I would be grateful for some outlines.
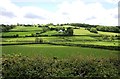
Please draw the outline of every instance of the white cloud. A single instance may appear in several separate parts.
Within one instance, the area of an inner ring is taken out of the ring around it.
[[[93,24],[110,25],[118,25],[117,20],[118,19],[114,17],[117,16],[117,8],[105,9],[102,5],[102,4],[97,2],[91,3],[84,3],[84,1],[80,0],[76,0],[69,2],[71,1],[66,0],[61,3],[57,6],[54,6],[59,8],[55,11],[57,12],[51,12],[43,9],[39,7],[29,6],[19,7],[11,2],[10,0],[5,0],[0,3],[0,9],[4,9],[6,13],[10,13],[15,15],[16,16],[11,18],[7,16],[3,16],[0,12],[0,23],[30,23],[30,24],[35,23],[52,23],[50,22],[59,23],[64,23],[73,22],[86,23]],[[55,2],[55,0],[49,0],[51,1]],[[4,13],[3,10],[0,11],[3,13]],[[14,1],[16,0],[11,0]],[[32,1],[34,0],[29,0]]]
[[[118,0],[106,0],[106,2],[114,4],[116,4],[120,1]]]
[[[10,24],[23,23],[31,23],[29,24],[36,23],[47,23],[49,19],[49,17],[51,13],[43,9],[36,7],[31,6],[19,7],[11,2],[10,0],[4,0],[4,1],[0,3],[0,21],[1,25],[2,23],[6,24]],[[11,14],[12,15],[13,13],[15,17],[12,18],[8,16]],[[46,20],[42,20],[42,18],[48,18]],[[30,13],[31,14],[31,18],[27,18],[30,17]],[[34,18],[38,16],[39,16],[38,18]],[[27,15],[28,17],[24,17]],[[29,13],[29,16],[28,15]]]
[[[82,22],[91,24],[95,24],[108,25],[118,25],[117,20],[118,19],[113,16],[117,15],[117,8],[110,9],[106,9],[101,5],[103,4],[97,3],[92,3],[86,4],[83,2],[79,0],[73,2],[72,3],[66,2],[64,2],[58,6],[59,8],[58,14],[59,13],[65,13],[67,14],[66,17],[69,17],[69,22]]]

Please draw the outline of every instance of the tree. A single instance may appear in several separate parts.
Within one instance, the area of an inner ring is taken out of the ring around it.
[[[47,27],[42,27],[42,31],[45,32],[49,30],[49,28]]]
[[[96,28],[93,28],[93,26],[90,30],[90,32],[94,33],[98,33]]]
[[[95,28],[99,31],[112,32],[119,33],[120,31],[120,29],[116,26],[117,27],[113,26],[98,26]]]
[[[43,43],[43,39],[41,38],[36,38],[35,41],[37,43]]]
[[[66,31],[66,34],[70,36],[73,35],[73,28],[72,27],[68,27]]]
[[[114,41],[115,40],[115,36],[111,36],[108,38],[112,41]]]

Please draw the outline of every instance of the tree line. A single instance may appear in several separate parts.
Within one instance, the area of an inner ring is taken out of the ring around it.
[[[16,25],[7,25],[1,24],[0,27],[0,32],[5,32],[9,31],[9,30],[14,28]]]
[[[120,33],[120,27],[119,26],[101,26],[101,25],[90,25],[90,24],[85,24],[85,23],[65,23],[65,24],[56,24],[56,25],[54,25],[53,23],[48,23],[48,24],[36,24],[36,25],[35,24],[17,24],[17,25],[5,25],[5,24],[2,24],[0,25],[0,31],[4,32],[8,31],[16,26],[25,26],[25,27],[33,27],[34,26],[34,27],[48,27],[52,25],[52,26],[64,26],[65,25],[75,26],[75,29],[76,27],[83,27],[90,31],[91,28],[91,32],[95,32],[95,33],[98,33],[96,31],[104,31],[104,32],[115,32],[115,33]],[[50,28],[50,30],[54,29],[54,28]],[[59,28],[56,27],[55,29],[57,28],[58,30]],[[62,30],[64,30],[64,28],[62,28]],[[95,30],[97,30],[95,31]],[[61,28],[60,29],[61,29]],[[94,31],[93,31],[94,30]]]

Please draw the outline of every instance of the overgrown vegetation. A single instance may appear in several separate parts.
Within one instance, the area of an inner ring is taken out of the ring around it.
[[[116,26],[98,26],[95,28],[99,31],[111,32],[120,33],[120,29]]]
[[[9,31],[9,30],[14,28],[15,27],[17,26],[15,25],[7,25],[1,24],[0,27],[0,32],[5,32]]]
[[[120,78],[120,70],[119,72],[120,64],[120,60],[117,58],[112,58],[104,59],[106,58],[100,59],[96,59],[91,57],[87,57],[85,58],[81,56],[74,57],[66,59],[59,59],[56,57],[54,57],[51,59],[40,56],[41,57],[33,57],[31,58],[19,55],[3,55],[2,66],[2,74],[4,79],[13,78],[34,79],[43,78],[50,78],[50,77],[54,79],[56,77],[68,77],[75,78],[73,77],[90,78],[116,78],[116,79]]]
[[[90,32],[94,33],[98,33],[95,27],[94,29],[93,26],[90,30]]]

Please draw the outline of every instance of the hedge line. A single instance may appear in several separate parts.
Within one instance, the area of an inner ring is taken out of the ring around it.
[[[57,43],[45,42],[41,43],[31,42],[27,42],[25,43],[21,43],[7,44],[0,44],[0,46],[13,45],[20,45],[33,44],[45,44],[58,45],[67,46],[71,46],[82,47],[95,48],[103,49],[114,50],[118,50],[119,52],[120,46],[107,46],[99,45],[85,44],[75,44],[67,43],[63,43],[59,44],[61,43]]]
[[[2,64],[2,73],[3,79],[21,79],[56,79],[54,78],[61,79],[68,78],[75,79],[73,78],[80,79],[84,78],[89,79],[119,79],[120,77],[120,70],[119,72],[120,64],[120,60],[117,58],[101,59],[89,58],[86,57],[86,58],[80,56],[68,58],[69,59],[59,59],[56,57],[50,58],[46,58],[41,56],[37,57],[27,57],[19,55],[3,55]]]
[[[115,50],[119,50],[120,48],[120,46],[108,46],[98,45],[86,44],[73,44],[69,43],[61,44],[53,43],[49,43],[47,44],[57,45],[70,46],[85,47],[91,48],[95,48],[104,49]]]
[[[3,38],[9,38],[22,37],[45,37],[58,36],[70,36],[68,35],[34,35],[36,36],[31,35],[21,36],[12,35],[10,36],[0,36]],[[74,36],[86,36],[97,37],[101,37],[101,35],[71,35]]]

